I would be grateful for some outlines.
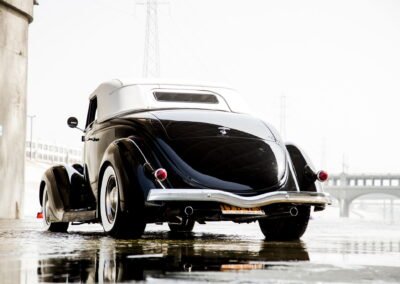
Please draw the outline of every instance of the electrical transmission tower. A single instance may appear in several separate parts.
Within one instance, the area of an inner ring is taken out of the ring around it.
[[[157,0],[148,0],[143,4],[146,5],[146,29],[144,50],[143,73],[143,77],[160,77],[160,62],[159,45],[158,22],[158,4],[159,4]]]

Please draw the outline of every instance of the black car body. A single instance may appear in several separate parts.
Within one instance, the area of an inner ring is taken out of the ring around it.
[[[300,237],[306,229],[311,209],[322,210],[330,201],[329,196],[323,192],[318,181],[327,180],[326,172],[315,172],[307,156],[296,145],[283,143],[279,135],[273,127],[254,117],[236,110],[237,100],[231,89],[199,85],[155,84],[124,84],[117,80],[102,84],[91,96],[83,139],[84,143],[84,160],[82,165],[58,165],[47,170],[40,185],[40,197],[46,228],[52,231],[66,231],[69,223],[101,222],[106,232],[116,236],[125,235],[137,237],[142,234],[147,223],[168,223],[172,231],[183,232],[191,231],[195,222],[203,224],[208,221],[230,220],[238,223],[257,221],[266,237],[272,239],[295,239]],[[77,120],[71,117],[68,122],[70,127],[77,127]]]

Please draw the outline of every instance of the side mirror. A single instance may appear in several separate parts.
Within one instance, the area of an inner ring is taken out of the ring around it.
[[[67,121],[68,126],[71,128],[76,128],[82,131],[84,130],[80,128],[78,126],[78,119],[75,117],[69,117]]]
[[[68,126],[71,128],[77,128],[78,124],[78,121],[76,117],[69,117],[67,121]]]

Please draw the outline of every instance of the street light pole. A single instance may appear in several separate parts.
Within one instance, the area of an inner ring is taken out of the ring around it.
[[[30,160],[32,160],[32,145],[33,141],[32,143],[33,131],[33,119],[37,116],[35,115],[27,115],[27,116],[30,120]]]

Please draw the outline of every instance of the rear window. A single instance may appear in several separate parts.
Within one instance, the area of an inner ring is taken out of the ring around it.
[[[204,94],[186,93],[164,92],[156,92],[155,91],[154,96],[157,101],[172,102],[193,103],[198,103],[217,104],[219,103],[218,99],[215,95],[211,94]]]

